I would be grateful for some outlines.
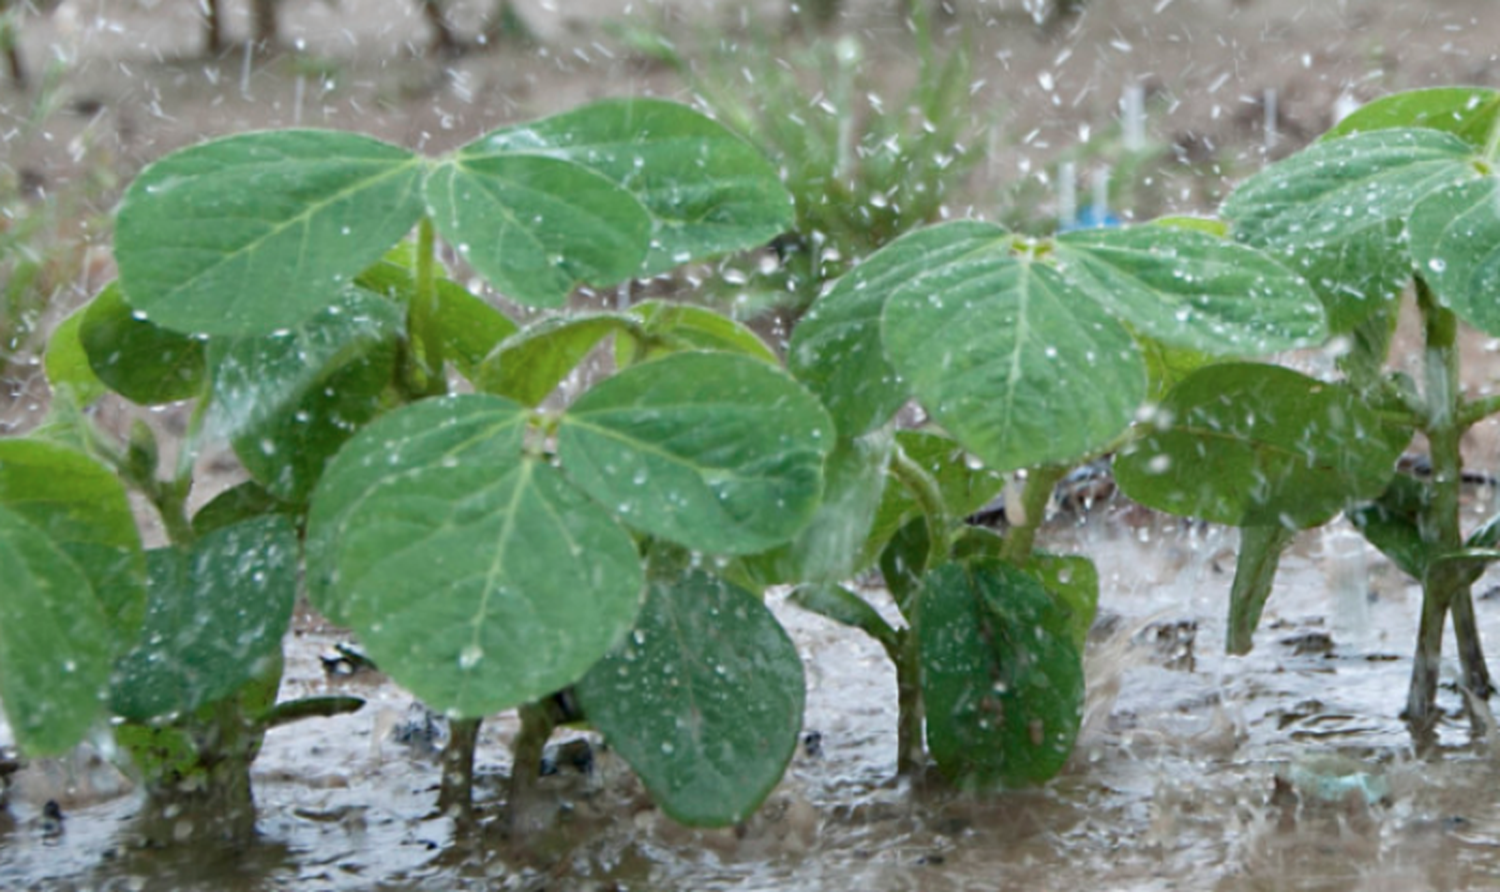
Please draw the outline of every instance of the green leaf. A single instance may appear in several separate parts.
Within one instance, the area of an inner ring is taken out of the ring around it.
[[[1391,480],[1387,488],[1378,499],[1352,508],[1348,513],[1349,519],[1368,541],[1383,553],[1399,568],[1413,579],[1424,580],[1431,559],[1430,550],[1422,535],[1418,520],[1428,511],[1430,485],[1404,474],[1397,474]]]
[[[93,371],[111,390],[140,405],[157,405],[201,396],[206,376],[203,342],[135,317],[117,283],[110,283],[82,311],[82,320],[77,336]]]
[[[1231,221],[1236,238],[1270,253],[1307,279],[1327,307],[1332,332],[1344,333],[1397,297],[1410,277],[1411,265],[1404,242],[1405,220],[1423,196],[1472,176],[1470,147],[1456,136],[1429,130],[1395,129],[1374,131],[1314,145],[1270,167],[1240,185],[1222,207],[1222,214]]]
[[[1461,87],[1441,87],[1402,92],[1372,101],[1348,115],[1323,135],[1320,140],[1328,140],[1368,131],[1397,128],[1428,128],[1457,135],[1475,149],[1485,149],[1488,135],[1500,113],[1500,92],[1483,88]]]
[[[55,391],[68,390],[72,399],[78,406],[87,406],[109,393],[109,388],[94,374],[78,334],[88,305],[72,313],[54,329],[47,343],[44,360],[44,368],[50,385]]]
[[[744,558],[742,564],[756,582],[763,586],[796,582],[835,582],[849,578],[868,566],[863,546],[867,540],[886,485],[886,470],[895,440],[887,433],[877,432],[853,441],[840,440],[827,458],[824,471],[824,494],[810,521],[794,539],[767,552]]]
[[[934,419],[968,450],[999,471],[1071,460],[1095,452],[1125,430],[1145,396],[1145,365],[1127,330],[1049,265],[1010,253],[1009,243],[997,243],[928,271],[894,291],[884,313],[882,336],[890,360]]]
[[[944,774],[962,787],[986,788],[1037,783],[1052,777],[1067,761],[1080,725],[1085,688],[1081,657],[1070,636],[1068,614],[1033,577],[998,559],[978,559],[967,563],[946,563],[924,576],[921,623],[922,685],[929,749]]]
[[[90,578],[57,542],[7,505],[0,505],[0,570],[6,582],[0,589],[0,698],[17,741],[25,751],[39,755],[61,755],[79,742],[100,713],[108,675],[111,643],[100,595],[94,591]]]
[[[1418,270],[1441,300],[1463,319],[1489,335],[1500,336],[1500,306],[1495,298],[1500,294],[1500,178],[1491,175],[1435,192],[1420,203],[1412,214],[1409,225],[1412,257]]]
[[[617,331],[630,331],[637,326],[635,320],[620,314],[601,313],[550,317],[527,326],[506,340],[481,363],[475,383],[479,390],[507,397],[528,406],[538,406],[572,372],[605,337]]]
[[[1162,227],[1200,232],[1219,238],[1224,238],[1228,236],[1228,226],[1225,221],[1215,218],[1198,217],[1186,215],[1169,215],[1152,219],[1148,225]]]
[[[1080,555],[1057,555],[1034,551],[1024,570],[1036,579],[1068,610],[1068,629],[1071,640],[1081,655],[1084,649],[1090,629],[1096,616],[1099,597],[1099,580],[1097,568],[1088,557]]]
[[[900,526],[889,538],[879,557],[879,565],[882,578],[903,616],[911,617],[911,608],[920,590],[931,550],[929,531],[925,518],[917,517]]]
[[[328,131],[286,130],[230,136],[175,152],[149,166],[130,184],[118,212],[115,245],[121,285],[129,303],[157,325],[183,332],[236,336],[262,335],[297,324],[334,302],[350,281],[409,231],[423,213],[419,189],[425,162],[404,149],[356,134]]]
[[[572,163],[543,155],[488,150],[482,141],[465,148],[438,165],[428,178],[426,192],[429,212],[437,228],[468,263],[511,300],[534,306],[560,306],[578,284],[608,285],[633,276],[644,261],[652,219],[633,196],[604,177]]]
[[[286,517],[295,524],[301,521],[301,513],[296,505],[278,499],[263,487],[252,480],[234,486],[221,492],[198,510],[192,517],[192,529],[197,536],[204,536],[213,531],[264,515],[278,514]]]
[[[615,339],[615,361],[620,368],[685,350],[710,350],[744,354],[774,365],[780,365],[780,359],[751,329],[717,312],[698,306],[652,299],[641,302],[630,307],[625,314],[641,322],[640,335],[645,343],[638,345],[635,337],[622,334]]]
[[[790,603],[838,623],[863,631],[881,643],[890,654],[896,652],[900,645],[900,634],[863,598],[841,585],[830,583],[811,583],[797,586],[788,597]]]
[[[867,258],[818,299],[792,332],[787,362],[791,371],[822,399],[844,438],[858,437],[883,424],[909,399],[910,391],[888,359],[881,335],[881,320],[889,298],[905,285],[934,270],[995,245],[1006,237],[1004,230],[979,222],[963,221],[917,230],[900,237]]]
[[[372,419],[383,407],[382,396],[392,378],[404,319],[396,304],[351,287],[332,305],[285,332],[253,338],[217,340],[210,345],[209,360],[213,370],[212,401],[208,429],[229,439],[245,468],[277,498],[292,502],[305,501],[327,461],[358,427]]]
[[[632,538],[552,467],[521,452],[529,412],[510,401],[484,394],[426,400],[385,416],[352,439],[329,466],[312,502],[308,536],[309,585],[316,606],[328,616],[346,618],[375,662],[430,706],[459,717],[479,717],[540,698],[578,680],[632,626],[642,587],[640,564]]]
[[[1131,499],[1158,510],[1230,525],[1306,528],[1325,522],[1349,503],[1374,498],[1385,488],[1411,432],[1388,429],[1352,388],[1321,382],[1277,366],[1229,362],[1204,368],[1181,383],[1159,406],[1154,429],[1122,450],[1113,464],[1117,483]]]
[[[769,610],[754,595],[700,570],[690,570],[677,577],[653,580],[634,631],[583,678],[577,689],[586,714],[641,778],[662,810],[676,821],[693,826],[725,826],[745,821],[779,782],[796,747],[802,719],[805,685],[799,652]]]
[[[760,245],[793,226],[792,203],[775,170],[757,151],[720,124],[683,105],[660,99],[609,99],[545,119],[495,131],[462,150],[466,160],[535,155],[576,165],[576,176],[599,175],[632,195],[649,216],[651,249],[637,269],[617,278],[653,276],[694,259]]]
[[[1158,402],[1183,380],[1196,371],[1216,361],[1214,356],[1192,350],[1167,346],[1147,337],[1138,337],[1138,344],[1148,372],[1148,401]]]
[[[115,714],[136,721],[189,712],[229,696],[265,670],[266,663],[280,659],[283,636],[289,624],[297,589],[299,547],[295,530],[285,517],[268,516],[217,529],[195,542],[189,550],[170,546],[148,554],[150,600],[139,644],[116,663],[110,703]]]
[[[123,485],[108,468],[81,452],[48,442],[25,439],[0,440],[0,504],[33,525],[39,533],[49,538],[87,579],[100,602],[117,647],[132,641],[143,614],[145,599],[145,562],[136,522]]]
[[[1202,232],[1153,226],[1081,230],[1060,235],[1054,246],[1060,270],[1073,285],[1130,327],[1163,344],[1216,356],[1254,356],[1321,343],[1328,336],[1322,305],[1301,278],[1256,250]]]
[[[1236,573],[1231,587],[1225,651],[1234,655],[1248,654],[1253,646],[1253,637],[1272,589],[1281,554],[1296,536],[1296,530],[1278,524],[1245,526],[1241,529],[1239,550],[1236,559]]]
[[[752,554],[789,540],[810,521],[823,489],[823,463],[834,439],[831,421],[817,401],[786,374],[748,357],[719,353],[682,353],[630,368],[599,384],[575,402],[558,424],[558,452],[567,475],[630,526],[698,551],[721,554]]]

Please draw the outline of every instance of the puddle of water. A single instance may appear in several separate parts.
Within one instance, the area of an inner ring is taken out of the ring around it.
[[[426,747],[399,739],[413,716],[408,695],[378,677],[329,678],[317,658],[342,639],[336,631],[308,626],[290,643],[286,697],[339,689],[370,699],[359,714],[273,730],[256,769],[262,839],[247,851],[134,851],[123,829],[136,804],[130,794],[68,805],[65,832],[46,838],[38,827],[39,805],[69,780],[40,781],[34,768],[14,792],[10,822],[0,821],[0,888],[64,890],[497,889],[873,889],[1079,888],[1106,882],[1111,889],[1484,889],[1500,882],[1500,803],[1474,792],[1493,788],[1500,772],[1459,716],[1458,694],[1443,690],[1442,758],[1417,762],[1397,713],[1403,704],[1420,592],[1343,529],[1303,536],[1284,563],[1253,653],[1242,658],[1223,655],[1223,615],[1233,564],[1234,533],[1152,520],[1143,526],[1096,517],[1083,526],[1053,531],[1051,545],[1090,554],[1100,566],[1106,616],[1089,647],[1090,704],[1085,730],[1070,768],[1043,789],[976,797],[895,781],[895,679],[880,649],[865,638],[777,602],[776,608],[807,660],[809,691],[806,731],[815,734],[761,814],[737,831],[695,831],[675,826],[654,810],[622,764],[600,751],[591,777],[567,770],[543,781],[560,803],[559,830],[526,853],[513,851],[495,830],[476,843],[454,847],[448,821],[430,818],[439,772]],[[1275,791],[1278,773],[1327,752],[1344,754],[1356,775],[1376,778],[1390,799],[1291,803]],[[514,718],[487,721],[480,746],[480,796],[488,816],[497,816]],[[1497,602],[1477,604],[1486,641],[1500,636]]]

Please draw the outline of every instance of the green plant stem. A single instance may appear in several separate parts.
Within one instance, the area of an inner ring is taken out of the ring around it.
[[[922,766],[924,712],[920,682],[920,653],[915,617],[908,617],[910,625],[898,633],[899,646],[890,654],[896,670],[898,693],[898,734],[897,775],[905,777],[917,776]],[[913,614],[920,611],[920,596],[912,605]]]
[[[1463,548],[1460,515],[1462,408],[1459,377],[1456,315],[1439,305],[1424,280],[1416,278],[1417,301],[1424,321],[1424,392],[1427,412],[1423,429],[1429,442],[1432,467],[1432,497],[1417,524],[1428,554],[1451,554]],[[1405,718],[1419,734],[1430,731],[1437,718],[1435,705],[1444,627],[1448,614],[1452,612],[1466,686],[1477,695],[1486,698],[1492,689],[1474,617],[1468,568],[1458,561],[1435,561],[1429,565],[1423,584],[1423,605]]]
[[[544,748],[556,725],[556,718],[550,702],[542,701],[523,705],[518,710],[522,726],[512,746],[512,767],[509,787],[508,820],[513,833],[524,835],[541,828],[536,825],[537,785]]]
[[[898,446],[893,450],[889,471],[911,495],[926,519],[929,539],[929,551],[921,572],[929,570],[946,558],[951,548],[951,530],[953,526],[940,488],[935,478]]]
[[[476,746],[482,722],[481,718],[451,719],[449,727],[449,738],[441,754],[441,766],[442,770],[437,808],[440,814],[451,816],[460,829],[471,829],[474,825],[473,792],[473,777]]]
[[[1469,401],[1462,402],[1458,410],[1458,422],[1461,430],[1465,430],[1482,420],[1500,411],[1500,394],[1496,394]]]
[[[1007,531],[1001,553],[1002,558],[1018,567],[1024,566],[1029,560],[1034,547],[1036,534],[1045,517],[1047,506],[1057,485],[1069,471],[1067,466],[1046,466],[1029,470],[1022,496],[1022,518]]]
[[[443,371],[444,359],[442,342],[436,322],[440,310],[436,283],[435,234],[431,220],[424,216],[419,223],[415,262],[415,292],[408,313],[406,385],[414,396],[438,395],[446,389]]]

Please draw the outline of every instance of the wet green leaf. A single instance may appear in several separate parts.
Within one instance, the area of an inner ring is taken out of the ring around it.
[[[995,245],[1006,236],[1003,229],[977,222],[959,222],[912,231],[882,248],[840,279],[829,292],[818,299],[792,332],[788,358],[789,369],[823,400],[844,438],[858,437],[883,424],[910,398],[910,390],[888,360],[881,333],[881,319],[889,299],[902,287],[929,272]]]
[[[816,400],[787,375],[754,358],[722,353],[681,353],[628,369],[594,387],[572,405],[559,424],[558,452],[568,477],[630,526],[698,551],[722,554],[755,553],[791,539],[810,521],[823,489],[823,462],[834,441],[831,421]]]
[[[1331,332],[1344,333],[1397,297],[1411,276],[1411,264],[1404,240],[1405,220],[1420,199],[1443,187],[1472,177],[1471,147],[1453,135],[1422,129],[1394,129],[1373,131],[1317,144],[1268,168],[1241,184],[1222,207],[1222,215],[1231,221],[1235,238],[1266,251],[1307,279],[1327,307]]]
[[[1068,631],[1074,645],[1081,654],[1087,641],[1088,633],[1096,615],[1099,598],[1099,580],[1097,568],[1088,557],[1081,555],[1058,555],[1035,551],[1024,568],[1025,572],[1037,579],[1068,611]]]
[[[290,519],[294,524],[300,522],[301,514],[297,505],[276,498],[262,486],[251,480],[226,489],[200,508],[192,517],[192,527],[196,535],[203,536],[218,529],[268,514],[280,514]]]
[[[575,176],[599,175],[632,196],[648,216],[650,249],[636,269],[616,278],[653,276],[693,259],[761,245],[792,226],[792,205],[774,167],[754,149],[722,125],[681,104],[653,99],[636,98],[600,101],[566,113],[492,132],[463,150],[464,159],[487,159],[505,156],[534,156],[563,161],[575,167]]]
[[[799,652],[769,610],[754,595],[700,570],[689,570],[679,576],[653,580],[633,633],[587,674],[577,687],[586,714],[641,778],[662,810],[680,823],[696,826],[726,826],[746,820],[779,782],[796,747],[802,720],[805,685]]]
[[[115,245],[121,284],[128,303],[158,325],[181,332],[254,337],[297,324],[333,303],[350,281],[407,233],[420,217],[423,161],[404,149],[355,134],[334,131],[286,130],[229,136],[175,152],[151,165],[130,184],[118,212]]]
[[[634,337],[623,332],[615,338],[615,359],[620,368],[684,350],[713,350],[744,354],[774,365],[780,365],[778,357],[752,330],[728,317],[703,307],[660,300],[646,300],[632,306],[625,313],[641,323],[640,332],[644,339],[644,352]]]
[[[889,359],[936,422],[985,463],[1001,471],[1077,459],[1106,445],[1127,427],[1146,393],[1145,365],[1127,330],[1050,265],[1011,252],[1008,242],[996,242],[952,260],[895,289],[885,310],[881,332]]]
[[[825,462],[824,493],[812,519],[794,539],[770,551],[744,558],[742,564],[752,577],[762,586],[796,582],[836,582],[853,576],[868,565],[863,547],[867,540],[887,481],[886,469],[895,440],[887,433],[877,432],[853,441],[840,440]]]
[[[797,587],[788,598],[790,603],[838,623],[864,631],[883,645],[889,653],[894,653],[899,646],[899,634],[866,600],[844,586],[832,583],[809,583]]]
[[[1129,445],[1115,458],[1116,482],[1129,497],[1157,510],[1238,526],[1286,526],[1300,529],[1321,524],[1352,502],[1373,498],[1385,488],[1410,434],[1386,428],[1375,413],[1347,386],[1317,381],[1276,365],[1228,363],[1203,368],[1174,389],[1158,408],[1154,429]]]
[[[1461,318],[1490,335],[1500,337],[1500,306],[1495,298],[1500,292],[1500,177],[1491,175],[1437,191],[1422,201],[1412,214],[1409,225],[1412,257],[1419,273],[1443,302]]]
[[[288,519],[273,514],[214,530],[185,549],[172,546],[149,552],[149,602],[139,644],[117,662],[111,684],[111,703],[114,714],[137,721],[191,711],[231,695],[264,670],[266,663],[280,659],[282,640],[289,623],[297,590],[299,548],[296,533]]]
[[[1217,356],[1254,356],[1321,343],[1328,336],[1323,308],[1304,280],[1256,250],[1202,232],[1156,226],[1073,231],[1058,237],[1054,248],[1062,274],[1089,297],[1132,328],[1165,345]]]
[[[357,288],[350,288],[330,306],[283,333],[250,338],[216,340],[209,348],[209,363],[213,369],[212,402],[208,425],[211,431],[229,438],[242,463],[255,479],[282,501],[305,502],[327,461],[359,427],[373,418],[383,407],[382,395],[392,379],[404,319],[397,305]]]
[[[111,644],[101,593],[95,591],[89,577],[55,540],[5,504],[0,504],[0,570],[6,582],[0,589],[0,693],[10,727],[23,751],[38,755],[60,755],[78,743],[100,714],[108,675]]]
[[[1035,578],[998,559],[979,559],[967,562],[944,564],[923,577],[921,624],[922,682],[929,749],[944,774],[962,787],[988,788],[1041,782],[1053,776],[1067,760],[1080,726],[1085,687],[1080,653],[1071,638],[1068,614]]]
[[[475,383],[478,389],[513,399],[527,406],[537,406],[610,334],[620,331],[629,331],[637,327],[635,320],[621,314],[601,314],[555,316],[527,326],[506,340],[481,363]]]
[[[909,458],[933,476],[939,487],[945,506],[951,517],[960,518],[973,514],[1003,490],[1007,475],[989,468],[968,454],[966,450],[952,439],[932,431],[897,431],[896,442]],[[904,523],[918,515],[919,508],[905,487],[893,479],[886,487],[868,540],[864,547],[867,553],[877,554]]]
[[[130,642],[139,626],[145,603],[145,561],[136,524],[123,484],[108,468],[87,455],[61,445],[29,439],[0,440],[0,504],[28,522],[41,534],[49,538],[88,580],[90,589],[99,599],[117,647]]]
[[[1471,87],[1440,87],[1402,92],[1377,99],[1363,106],[1344,118],[1320,138],[1324,141],[1367,131],[1397,128],[1428,128],[1454,134],[1476,149],[1484,149],[1488,135],[1500,112],[1500,93],[1490,89]]]
[[[373,660],[431,707],[462,717],[479,717],[540,698],[578,680],[632,626],[643,582],[633,539],[554,468],[521,452],[529,412],[511,401],[485,394],[426,400],[382,417],[351,440],[331,464],[313,497],[308,536],[309,586],[316,606],[328,616],[348,619]]]
[[[206,375],[203,342],[135,317],[117,283],[112,283],[102,290],[82,312],[82,320],[77,336],[95,376],[113,391],[140,405],[154,405],[202,396]]]
[[[1253,646],[1253,637],[1272,589],[1282,553],[1295,537],[1297,531],[1278,524],[1244,526],[1240,532],[1240,544],[1236,559],[1236,573],[1231,587],[1226,639],[1226,652],[1240,656],[1249,653]]]
[[[1352,508],[1348,513],[1349,519],[1365,538],[1405,573],[1416,580],[1424,580],[1432,556],[1419,528],[1419,518],[1429,510],[1430,485],[1403,474],[1396,474],[1378,499]]]

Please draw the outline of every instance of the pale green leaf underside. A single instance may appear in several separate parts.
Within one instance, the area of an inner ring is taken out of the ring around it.
[[[1377,415],[1349,387],[1315,380],[1279,366],[1235,363],[1206,367],[1188,378],[1164,400],[1159,411],[1166,424],[1129,445],[1115,460],[1116,480],[1130,498],[1159,510],[1236,526],[1279,525],[1303,529],[1323,523],[1349,503],[1379,496],[1389,479],[1406,440],[1383,427]]]
[[[344,286],[410,230],[421,215],[422,159],[401,148],[358,135],[333,131],[285,130],[228,137],[177,152],[148,167],[128,188],[118,215],[115,244],[121,284],[130,304],[157,324],[179,332],[256,336],[296,324],[331,303]]]
[[[578,688],[586,713],[612,746],[634,768],[665,813],[681,823],[698,826],[724,826],[744,821],[774,788],[796,748],[803,713],[805,684],[798,650],[763,603],[748,592],[700,570],[690,570],[678,577],[654,581],[633,633],[586,675]]]
[[[754,553],[788,540],[808,523],[822,490],[822,463],[833,444],[832,424],[818,402],[787,375],[758,360],[739,355],[689,352],[634,366],[594,387],[570,408],[559,425],[558,452],[569,478],[631,526],[699,551],[723,554]]]
[[[6,582],[0,588],[0,697],[9,723],[22,750],[37,755],[60,755],[78,743],[100,714],[108,675],[111,646],[104,613],[86,574],[52,539],[5,505],[0,505],[0,570]]]

